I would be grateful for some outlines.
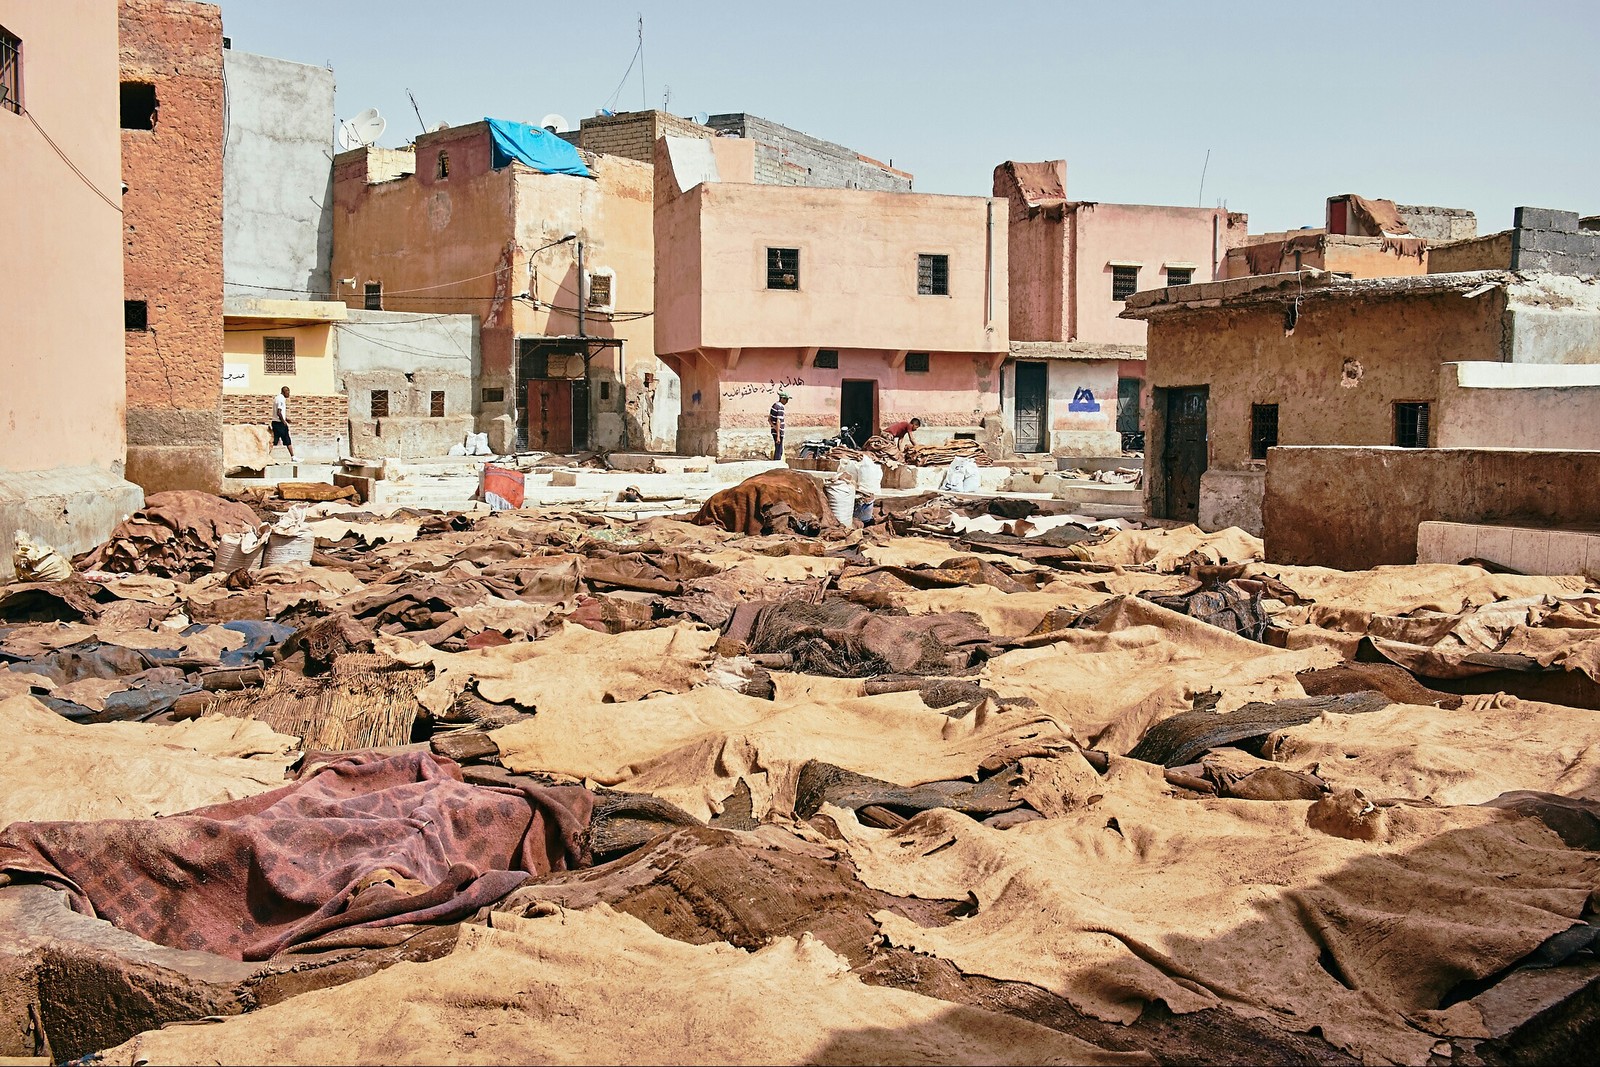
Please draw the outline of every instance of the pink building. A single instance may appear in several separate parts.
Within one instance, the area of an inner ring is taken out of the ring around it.
[[[1123,435],[1138,432],[1146,331],[1143,322],[1120,318],[1126,297],[1137,291],[1221,278],[1227,250],[1245,237],[1247,216],[1218,209],[1074,202],[1067,199],[1065,160],[1032,163],[1006,162],[994,169],[994,195],[1008,202],[1010,293],[1010,356],[1003,387],[1006,428],[1015,435],[1015,451],[1074,457],[1116,456],[1122,451]]]
[[[72,554],[95,546],[143,499],[139,487],[125,480],[125,393],[121,157],[119,130],[117,7],[98,0],[0,0],[0,236],[0,319],[5,329],[0,354],[0,582],[12,575],[12,537],[18,530]]]
[[[754,144],[745,138],[685,139],[666,137],[657,142],[655,171],[656,353],[683,382],[678,451],[732,458],[770,455],[767,414],[780,387],[789,390],[787,446],[792,451],[808,436],[831,435],[847,425],[860,440],[896,420],[922,418],[921,441],[946,441],[963,434],[985,439],[1000,406],[1000,367],[1007,354],[1007,244],[1004,206],[988,198],[754,184]]]

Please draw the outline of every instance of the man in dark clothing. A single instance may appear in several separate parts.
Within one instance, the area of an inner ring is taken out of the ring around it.
[[[781,460],[783,456],[783,443],[785,427],[785,406],[790,397],[786,392],[779,391],[777,400],[771,407],[769,411],[769,427],[773,440],[773,460]]]

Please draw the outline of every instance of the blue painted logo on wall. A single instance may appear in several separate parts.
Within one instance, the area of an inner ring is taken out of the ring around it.
[[[1099,412],[1101,407],[1088,387],[1081,387],[1076,390],[1073,398],[1068,407],[1068,411],[1079,412]]]

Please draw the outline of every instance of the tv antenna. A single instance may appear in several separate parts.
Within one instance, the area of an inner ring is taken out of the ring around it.
[[[418,120],[420,127],[427,133],[427,128],[426,124],[422,118],[420,111],[412,91],[407,88],[406,92]]]
[[[1204,184],[1209,162],[1209,156],[1212,151],[1208,148],[1204,159],[1200,184],[1199,195],[1197,199],[1197,207],[1203,207]]]
[[[367,108],[355,116],[340,123],[337,135],[337,142],[341,150],[347,151],[357,147],[365,147],[373,145],[386,129],[386,121],[376,108]]]

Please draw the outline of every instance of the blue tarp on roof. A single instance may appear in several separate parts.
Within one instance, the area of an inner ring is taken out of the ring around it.
[[[493,169],[501,169],[514,160],[545,173],[592,177],[576,148],[549,131],[529,124],[486,118],[491,136]]]

